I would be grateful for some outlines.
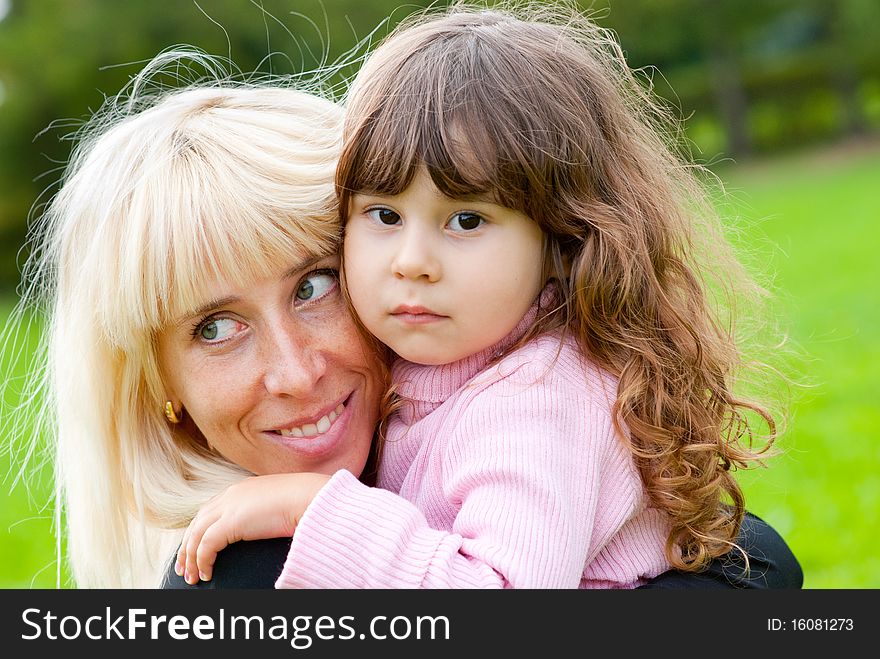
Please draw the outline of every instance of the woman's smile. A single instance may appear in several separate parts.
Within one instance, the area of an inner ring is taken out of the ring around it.
[[[269,437],[270,441],[301,456],[308,456],[313,459],[329,455],[343,450],[344,443],[351,440],[350,430],[354,413],[358,406],[358,395],[353,393],[328,413],[323,415],[316,423],[307,423],[297,426],[266,431],[263,434]]]
[[[327,432],[335,421],[345,411],[345,406],[342,401],[325,414],[323,414],[314,422],[305,422],[301,424],[284,424],[281,428],[271,431],[286,437],[310,437]]]
[[[205,310],[209,323],[235,319],[222,334],[183,331],[193,324],[185,319],[160,337],[160,353],[167,379],[181,405],[205,439],[206,443],[229,460],[255,474],[304,471],[331,474],[342,467],[359,475],[369,453],[382,388],[377,359],[362,340],[345,303],[335,273],[339,257],[330,256],[287,269],[275,276],[240,287],[217,281],[206,297],[223,302],[220,307]],[[197,327],[214,327],[196,318]]]

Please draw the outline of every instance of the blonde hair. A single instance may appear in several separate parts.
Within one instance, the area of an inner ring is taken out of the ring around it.
[[[218,79],[168,90],[155,82],[176,60],[167,54],[150,64],[128,89],[107,103],[82,130],[57,195],[52,199],[35,230],[37,248],[25,271],[27,286],[21,305],[42,305],[47,316],[41,367],[32,371],[45,400],[40,415],[51,434],[56,474],[56,523],[63,523],[72,575],[79,587],[156,587],[187,523],[206,499],[247,474],[167,422],[162,412],[166,395],[156,356],[156,334],[170,319],[203,303],[207,284],[219,276],[237,285],[270,275],[282,263],[338,251],[339,228],[333,183],[341,136],[341,108],[329,100],[276,79],[247,83]]]
[[[427,12],[403,22],[363,65],[347,100],[345,140],[336,177],[341,211],[345,215],[352,193],[399,195],[423,166],[439,190],[450,197],[486,194],[536,220],[546,235],[545,263],[562,290],[560,305],[542,318],[525,339],[555,328],[574,336],[586,355],[620,379],[614,409],[617,428],[633,454],[652,503],[672,520],[666,555],[675,568],[697,571],[733,547],[745,509],[743,495],[730,470],[757,464],[776,436],[776,421],[763,404],[741,398],[732,388],[747,362],[734,336],[734,303],[764,295],[731,252],[694,167],[676,155],[669,116],[633,76],[614,37],[567,5],[506,3],[488,8],[457,2],[451,9]],[[755,420],[767,427],[764,444],[752,446]]]

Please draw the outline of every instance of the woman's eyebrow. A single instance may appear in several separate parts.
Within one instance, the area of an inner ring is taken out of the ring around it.
[[[212,311],[223,306],[237,302],[241,299],[239,296],[228,296],[214,299],[189,312],[183,314],[177,324],[178,326],[183,325],[193,318],[203,316]]]
[[[183,315],[177,325],[182,325],[192,318],[204,315],[218,308],[241,301],[241,296],[231,295],[210,300],[197,308]],[[319,261],[327,257],[327,255],[316,255],[299,262],[290,268],[281,275],[281,279],[287,280],[296,277],[303,271],[311,267]]]
[[[310,268],[316,263],[330,256],[329,254],[323,254],[319,255],[314,255],[303,260],[296,264],[285,272],[282,276],[282,279],[289,279],[298,276],[301,272]]]

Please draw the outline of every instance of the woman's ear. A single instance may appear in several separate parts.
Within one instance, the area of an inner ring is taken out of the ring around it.
[[[183,417],[183,408],[180,402],[176,403],[169,398],[165,403],[164,408],[164,413],[167,419],[171,424],[176,425],[180,423]]]

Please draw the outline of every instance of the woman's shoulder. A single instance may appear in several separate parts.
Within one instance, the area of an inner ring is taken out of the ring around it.
[[[195,585],[190,585],[174,572],[173,563],[169,566],[162,584],[162,589],[273,589],[276,581],[282,570],[291,545],[291,538],[281,538],[237,542],[229,545],[217,555],[211,582],[200,581]]]

